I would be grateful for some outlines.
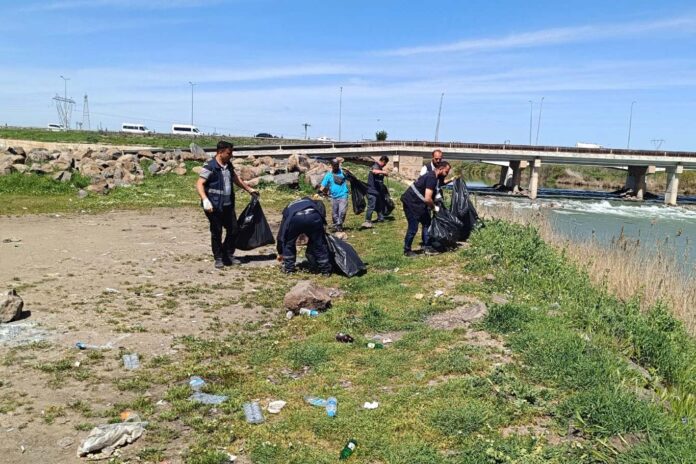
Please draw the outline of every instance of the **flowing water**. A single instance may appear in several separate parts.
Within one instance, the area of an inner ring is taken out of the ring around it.
[[[595,240],[599,244],[609,244],[621,236],[638,242],[639,246],[648,254],[660,252],[669,254],[680,264],[686,275],[696,276],[696,211],[693,207],[696,202],[696,197],[679,197],[679,207],[665,207],[659,199],[639,203],[626,200],[620,200],[614,195],[604,192],[580,191],[557,189],[540,189],[538,199],[533,202],[526,198],[513,196],[496,192],[481,182],[471,181],[467,183],[471,192],[476,194],[478,203],[491,207],[507,205],[516,208],[537,210],[545,216],[556,233],[575,241]]]

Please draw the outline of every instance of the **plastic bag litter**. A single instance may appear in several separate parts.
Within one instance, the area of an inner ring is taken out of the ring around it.
[[[238,219],[238,234],[236,242],[236,248],[243,250],[250,250],[264,246],[274,244],[275,242],[271,229],[263,212],[257,195],[252,195],[251,200],[239,216]]]
[[[459,236],[459,241],[467,241],[479,218],[477,212],[470,200],[468,189],[463,179],[457,178],[452,183],[451,213],[462,222],[462,227]]]
[[[105,459],[112,455],[116,448],[132,443],[138,439],[144,432],[147,422],[123,422],[121,423],[100,425],[92,429],[88,437],[79,446],[77,452],[78,457],[87,456],[88,459],[93,460]]]
[[[439,207],[439,211],[433,214],[432,221],[428,231],[430,239],[431,246],[439,251],[444,251],[450,249],[455,248],[462,232],[463,223],[443,205]]]
[[[382,192],[384,199],[384,203],[383,214],[386,216],[392,215],[391,214],[395,208],[395,204],[393,200],[390,195],[389,190],[384,183],[381,185]]]
[[[326,237],[328,242],[331,260],[334,267],[348,277],[352,277],[367,270],[365,265],[353,247],[346,242],[331,235],[326,234]]]
[[[368,187],[367,184],[358,179],[352,174],[346,174],[351,186],[351,197],[353,210],[355,214],[360,214],[364,212],[366,208],[366,201],[365,197],[367,194]]]

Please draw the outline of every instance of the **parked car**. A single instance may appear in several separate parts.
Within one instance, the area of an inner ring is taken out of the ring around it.
[[[47,125],[47,129],[50,131],[63,131],[65,130],[64,126],[63,126],[59,124],[50,123]]]
[[[194,136],[201,135],[200,130],[195,126],[191,125],[177,124],[173,124],[171,130],[171,134],[189,135]]]
[[[274,136],[268,133],[259,133],[254,136],[257,138],[275,138]]]

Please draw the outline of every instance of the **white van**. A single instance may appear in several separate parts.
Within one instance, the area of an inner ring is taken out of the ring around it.
[[[50,123],[47,125],[47,129],[50,131],[63,131],[65,130],[63,126],[59,124]]]
[[[123,123],[121,127],[121,132],[139,134],[150,134],[154,132],[150,130],[142,124],[136,123]]]
[[[191,125],[177,124],[173,124],[171,130],[171,134],[189,135],[194,136],[201,135],[200,130],[195,126]]]

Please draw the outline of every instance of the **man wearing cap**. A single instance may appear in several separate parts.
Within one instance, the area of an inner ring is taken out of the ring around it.
[[[332,170],[326,174],[321,183],[322,192],[330,197],[332,206],[332,229],[340,233],[343,229],[343,225],[345,220],[347,209],[349,191],[344,172],[351,172],[344,168],[341,168],[341,164],[339,159],[332,159],[331,164]]]
[[[233,147],[232,143],[220,140],[217,145],[216,155],[205,163],[200,173],[196,186],[197,192],[201,199],[201,203],[210,225],[212,251],[215,261],[215,268],[220,269],[226,266],[240,263],[239,259],[233,258],[238,229],[235,208],[235,199],[233,183],[246,191],[251,195],[258,195],[258,192],[250,187],[238,177],[231,162]],[[222,238],[223,227],[225,229],[226,235],[223,242]]]

